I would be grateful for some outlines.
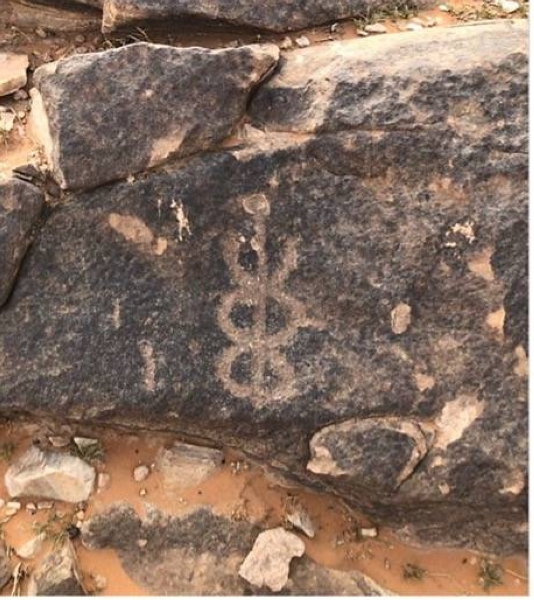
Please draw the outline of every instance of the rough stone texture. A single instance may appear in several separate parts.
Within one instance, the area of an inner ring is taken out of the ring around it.
[[[59,500],[73,503],[87,500],[93,489],[95,477],[95,469],[80,459],[70,455],[51,452],[44,452],[36,447],[32,447],[12,464],[5,475],[5,482],[7,490],[11,497],[34,497]]]
[[[163,476],[164,485],[177,491],[197,486],[211,476],[220,469],[224,455],[220,450],[181,443],[175,443],[169,448],[162,448],[158,453],[155,460],[156,468]]]
[[[314,473],[336,477],[345,476],[357,484],[387,492],[395,491],[408,479],[427,453],[427,441],[421,428],[415,421],[388,418],[370,418],[359,421],[352,420],[324,428],[314,435],[310,443],[311,459],[306,467]]]
[[[51,0],[45,5],[40,1],[32,2],[28,0],[2,0],[2,11],[0,11],[0,24],[22,28],[35,28],[40,27],[56,33],[67,32],[94,31],[100,29],[102,18],[102,12],[89,6],[85,7],[81,4],[66,4],[60,0]]]
[[[84,545],[90,548],[111,548],[116,550],[128,576],[152,595],[236,595],[271,594],[267,588],[259,589],[253,587],[238,575],[239,567],[251,549],[260,530],[246,522],[235,522],[213,513],[208,509],[198,509],[182,517],[168,516],[147,504],[148,516],[143,522],[129,505],[121,503],[94,517],[85,523],[82,529],[82,540]],[[305,557],[292,560],[289,579],[283,593],[293,595],[386,595],[390,594],[367,577],[356,571],[345,573],[323,567]],[[146,544],[140,549],[138,539],[146,540]]]
[[[250,552],[246,557],[239,570],[239,575],[256,588],[267,588],[275,592],[281,591],[288,582],[290,564],[293,558],[302,556],[305,551],[305,543],[296,535],[280,527],[261,532],[256,539]]]
[[[13,93],[26,85],[27,79],[26,71],[29,63],[27,56],[22,54],[9,54],[0,52],[0,97]]]
[[[8,558],[5,544],[3,540],[0,540],[0,591],[4,588],[11,578],[12,573],[12,569]]]
[[[28,596],[81,596],[86,595],[80,583],[73,551],[67,542],[64,546],[48,555],[37,567],[32,573],[28,586]]]
[[[413,6],[424,3],[377,0],[293,0],[286,2],[273,0],[157,0],[105,0],[104,5],[103,31],[112,31],[121,26],[145,22],[173,19],[182,24],[187,23],[226,25],[279,32],[286,32],[331,22],[398,6]]]
[[[32,239],[32,230],[38,219],[43,206],[43,194],[39,189],[28,183],[15,179],[0,183],[0,307],[7,301],[18,272],[20,266]]]
[[[525,358],[526,286],[526,23],[501,23],[404,34],[295,51],[284,58],[279,73],[259,90],[250,109],[256,129],[245,144],[168,166],[168,172],[74,196],[51,215],[26,259],[10,304],[2,311],[0,403],[2,413],[31,412],[91,421],[160,428],[239,447],[298,481],[337,492],[376,520],[422,542],[464,545],[506,554],[526,546],[527,403]],[[319,439],[343,473],[314,473],[306,468]],[[410,306],[410,325],[400,334],[392,330],[392,311],[402,303]],[[347,449],[333,447],[329,427],[338,427]],[[348,448],[364,461],[349,465]],[[371,457],[371,440],[385,453]]]
[[[211,148],[230,134],[243,116],[251,90],[273,69],[278,59],[279,49],[273,45],[253,45],[234,49],[212,50],[197,48],[178,48],[146,43],[139,43],[103,52],[75,56],[39,67],[35,73],[36,90],[32,90],[33,107],[32,111],[33,131],[44,148],[54,176],[61,187],[77,189],[94,187],[106,182],[122,178],[162,163],[171,156],[180,156]]]

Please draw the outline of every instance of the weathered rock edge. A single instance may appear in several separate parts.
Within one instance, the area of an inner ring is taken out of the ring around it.
[[[284,60],[280,73],[258,91],[250,111],[257,129],[253,140],[233,150],[196,156],[136,183],[110,186],[74,196],[51,216],[27,258],[10,304],[2,313],[0,406],[5,415],[20,412],[175,431],[242,448],[302,483],[332,489],[379,521],[423,542],[510,553],[526,547],[526,201],[526,24],[501,23],[410,35],[415,44],[410,58],[407,37],[400,33],[387,42],[387,55],[403,57],[399,64],[383,60],[375,42],[336,44],[316,57],[323,62],[323,84],[318,86],[317,62],[304,50]],[[411,309],[401,328],[393,317],[402,305]],[[261,306],[266,328],[255,327],[253,306]],[[323,473],[305,467],[322,451]],[[376,70],[361,69],[370,54],[377,57]],[[360,463],[350,462],[356,448]],[[284,132],[294,120],[296,131]]]
[[[113,31],[123,26],[130,26],[141,23],[173,21],[177,24],[192,22],[229,26],[282,33],[317,26],[352,17],[369,15],[380,10],[386,11],[403,6],[417,7],[424,4],[420,2],[407,1],[361,0],[293,0],[289,2],[281,2],[277,0],[229,0],[159,0],[156,4],[151,0],[104,0],[102,31],[107,32]]]
[[[211,149],[231,134],[245,113],[250,93],[275,68],[279,55],[279,48],[273,44],[245,46],[234,49],[210,50],[198,48],[177,48],[143,42],[103,52],[79,55],[44,65],[36,70],[34,80],[36,88],[32,91],[32,131],[44,148],[53,175],[62,188],[77,189],[91,188],[113,180],[122,179],[173,158]]]

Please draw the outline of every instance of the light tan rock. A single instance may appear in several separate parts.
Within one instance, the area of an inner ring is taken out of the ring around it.
[[[10,497],[34,497],[59,500],[67,502],[80,502],[88,499],[92,491],[95,478],[95,470],[81,459],[70,455],[51,452],[44,452],[33,446],[6,471],[5,482]]]
[[[14,54],[0,53],[0,97],[14,93],[26,85],[27,80],[28,56],[21,54]]]
[[[288,581],[291,558],[303,556],[305,549],[305,544],[298,536],[280,527],[260,533],[257,538],[251,551],[246,557],[239,570],[239,575],[251,584],[259,588],[266,587],[275,592],[281,591]]]

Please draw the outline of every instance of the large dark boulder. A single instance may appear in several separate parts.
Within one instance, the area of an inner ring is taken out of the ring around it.
[[[44,198],[42,192],[31,184],[15,179],[11,179],[0,183],[0,307],[6,302],[13,286],[20,266],[32,239],[33,231],[43,207]]]
[[[526,547],[527,401],[524,335],[519,324],[525,322],[523,233],[526,227],[526,25],[504,23],[390,37],[382,53],[373,40],[338,44],[315,54],[296,50],[256,96],[250,111],[256,130],[248,128],[248,141],[229,150],[191,157],[143,180],[104,187],[72,197],[51,215],[26,260],[11,301],[1,314],[0,412],[11,415],[20,412],[175,431],[243,449],[298,481],[336,492],[381,522],[418,541],[462,545],[505,553]]]
[[[123,26],[154,22],[167,22],[167,28],[173,20],[176,26],[192,23],[199,25],[217,25],[277,32],[287,32],[328,23],[341,19],[360,16],[367,16],[375,12],[401,7],[422,5],[423,2],[400,0],[294,0],[281,2],[280,0],[112,0],[105,0],[104,5],[103,31],[112,31]]]
[[[34,82],[37,88],[32,90],[34,130],[44,147],[54,176],[63,188],[82,189],[123,178],[164,162],[169,158],[209,149],[231,134],[244,115],[251,91],[276,65],[279,51],[276,45],[254,45],[234,49],[212,50],[197,48],[177,48],[145,43],[139,43],[104,52],[73,56],[58,62],[44,65],[35,72]]]

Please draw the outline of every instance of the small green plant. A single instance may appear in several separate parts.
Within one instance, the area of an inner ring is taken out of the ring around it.
[[[488,591],[495,586],[502,585],[502,574],[503,570],[500,564],[493,563],[484,557],[481,561],[478,575],[479,577],[479,582],[484,591]]]
[[[74,444],[72,451],[74,455],[87,462],[90,462],[94,460],[103,460],[105,457],[104,451],[102,447],[98,441],[95,441],[95,443],[84,445],[78,445]]]
[[[55,511],[49,515],[47,521],[39,523],[34,523],[33,528],[34,531],[37,536],[42,536],[53,543],[54,548],[61,547],[67,539],[71,538],[70,531],[72,529],[75,518],[75,513],[64,516],[59,516]]]
[[[423,579],[426,574],[426,570],[415,563],[408,563],[403,566],[403,578],[407,580],[414,579],[419,581]]]
[[[7,442],[0,445],[0,460],[8,462],[12,457],[16,447],[13,442]]]

